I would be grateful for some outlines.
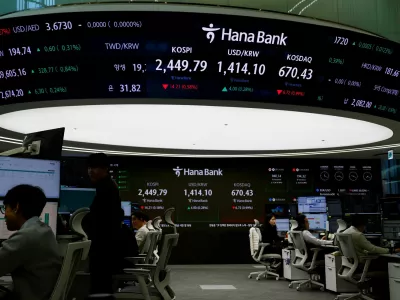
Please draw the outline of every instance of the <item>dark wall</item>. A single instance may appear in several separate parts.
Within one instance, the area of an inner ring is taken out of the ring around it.
[[[380,161],[354,160],[264,159],[187,159],[153,158],[128,158],[116,157],[111,159],[111,170],[114,177],[119,183],[122,200],[134,203],[152,218],[163,214],[164,210],[172,206],[176,208],[175,221],[185,227],[177,227],[180,234],[179,245],[173,253],[171,262],[177,264],[218,264],[251,263],[249,239],[249,226],[255,218],[263,222],[266,208],[269,204],[272,197],[280,198],[284,205],[294,204],[293,199],[300,196],[320,195],[326,193],[330,196],[349,202],[342,208],[347,212],[364,207],[374,207],[381,194]],[[203,212],[193,212],[193,218],[189,220],[190,213],[185,210],[191,205],[183,192],[190,182],[207,182],[214,193],[208,200],[212,210]],[[85,158],[65,158],[63,164],[62,184],[84,188],[91,187],[87,180]],[[254,193],[251,211],[232,211],[233,200],[230,192],[237,181],[250,183]],[[197,176],[177,177],[173,169],[177,167],[198,169],[205,168],[220,168],[224,170],[223,176],[217,177]],[[145,191],[147,182],[159,182],[157,189],[167,189],[169,194],[162,196],[140,196],[138,190]],[[281,168],[284,184],[276,186],[271,183],[270,168]],[[217,224],[225,224],[230,222],[243,224],[235,228],[226,228],[210,227],[210,223]],[[296,186],[296,174],[306,175],[307,185]],[[341,181],[334,180],[335,167],[340,167],[345,178]],[[151,204],[142,202],[147,198],[162,199],[163,203]],[[366,165],[373,179],[369,181],[362,180]],[[355,171],[359,175],[356,181],[349,180],[349,173]],[[321,173],[326,170],[330,175],[329,180],[321,180]],[[145,209],[151,205],[163,207],[159,209]],[[295,172],[295,168],[307,170],[299,173]],[[208,213],[214,214],[211,218],[207,218]],[[169,228],[164,228],[164,232],[168,232]],[[179,219],[187,221],[179,223]],[[206,219],[213,222],[201,221]]]

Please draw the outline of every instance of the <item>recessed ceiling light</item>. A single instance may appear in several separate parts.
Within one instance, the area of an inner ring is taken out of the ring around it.
[[[200,150],[251,151],[264,151],[318,149],[363,145],[389,139],[394,133],[388,128],[369,122],[334,116],[288,111],[252,108],[176,105],[96,105],[92,106],[74,106],[41,108],[19,111],[1,115],[0,127],[17,132],[26,133],[61,127],[66,127],[65,140],[77,142],[149,148]],[[230,126],[220,127],[221,122]]]

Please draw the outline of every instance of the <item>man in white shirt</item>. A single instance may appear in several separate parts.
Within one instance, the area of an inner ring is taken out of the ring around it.
[[[364,256],[368,254],[389,254],[390,250],[388,248],[384,248],[376,246],[367,240],[363,233],[366,228],[366,220],[360,215],[352,215],[352,226],[343,232],[343,233],[352,235],[352,238],[355,249],[358,256]],[[400,248],[395,250],[396,253],[400,252]]]
[[[141,252],[146,252],[146,249],[142,249],[145,245],[147,235],[149,231],[146,225],[149,220],[149,217],[145,214],[141,212],[135,212],[132,216],[132,225],[137,231],[135,237],[138,244],[139,250]]]

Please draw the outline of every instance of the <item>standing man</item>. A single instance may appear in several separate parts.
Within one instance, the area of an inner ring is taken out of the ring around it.
[[[96,188],[96,194],[90,209],[90,213],[85,221],[89,238],[92,242],[89,257],[90,258],[89,267],[91,275],[91,294],[113,293],[112,282],[112,278],[114,266],[117,261],[117,257],[113,254],[118,241],[118,237],[121,230],[121,220],[120,216],[121,206],[121,201],[117,184],[111,178],[109,174],[109,163],[107,155],[100,153],[89,155],[88,164],[88,172],[90,179]]]

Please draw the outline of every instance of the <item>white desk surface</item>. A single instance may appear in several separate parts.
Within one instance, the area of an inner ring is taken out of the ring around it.
[[[400,255],[394,254],[381,254],[380,256],[382,257],[396,259],[400,260]]]

